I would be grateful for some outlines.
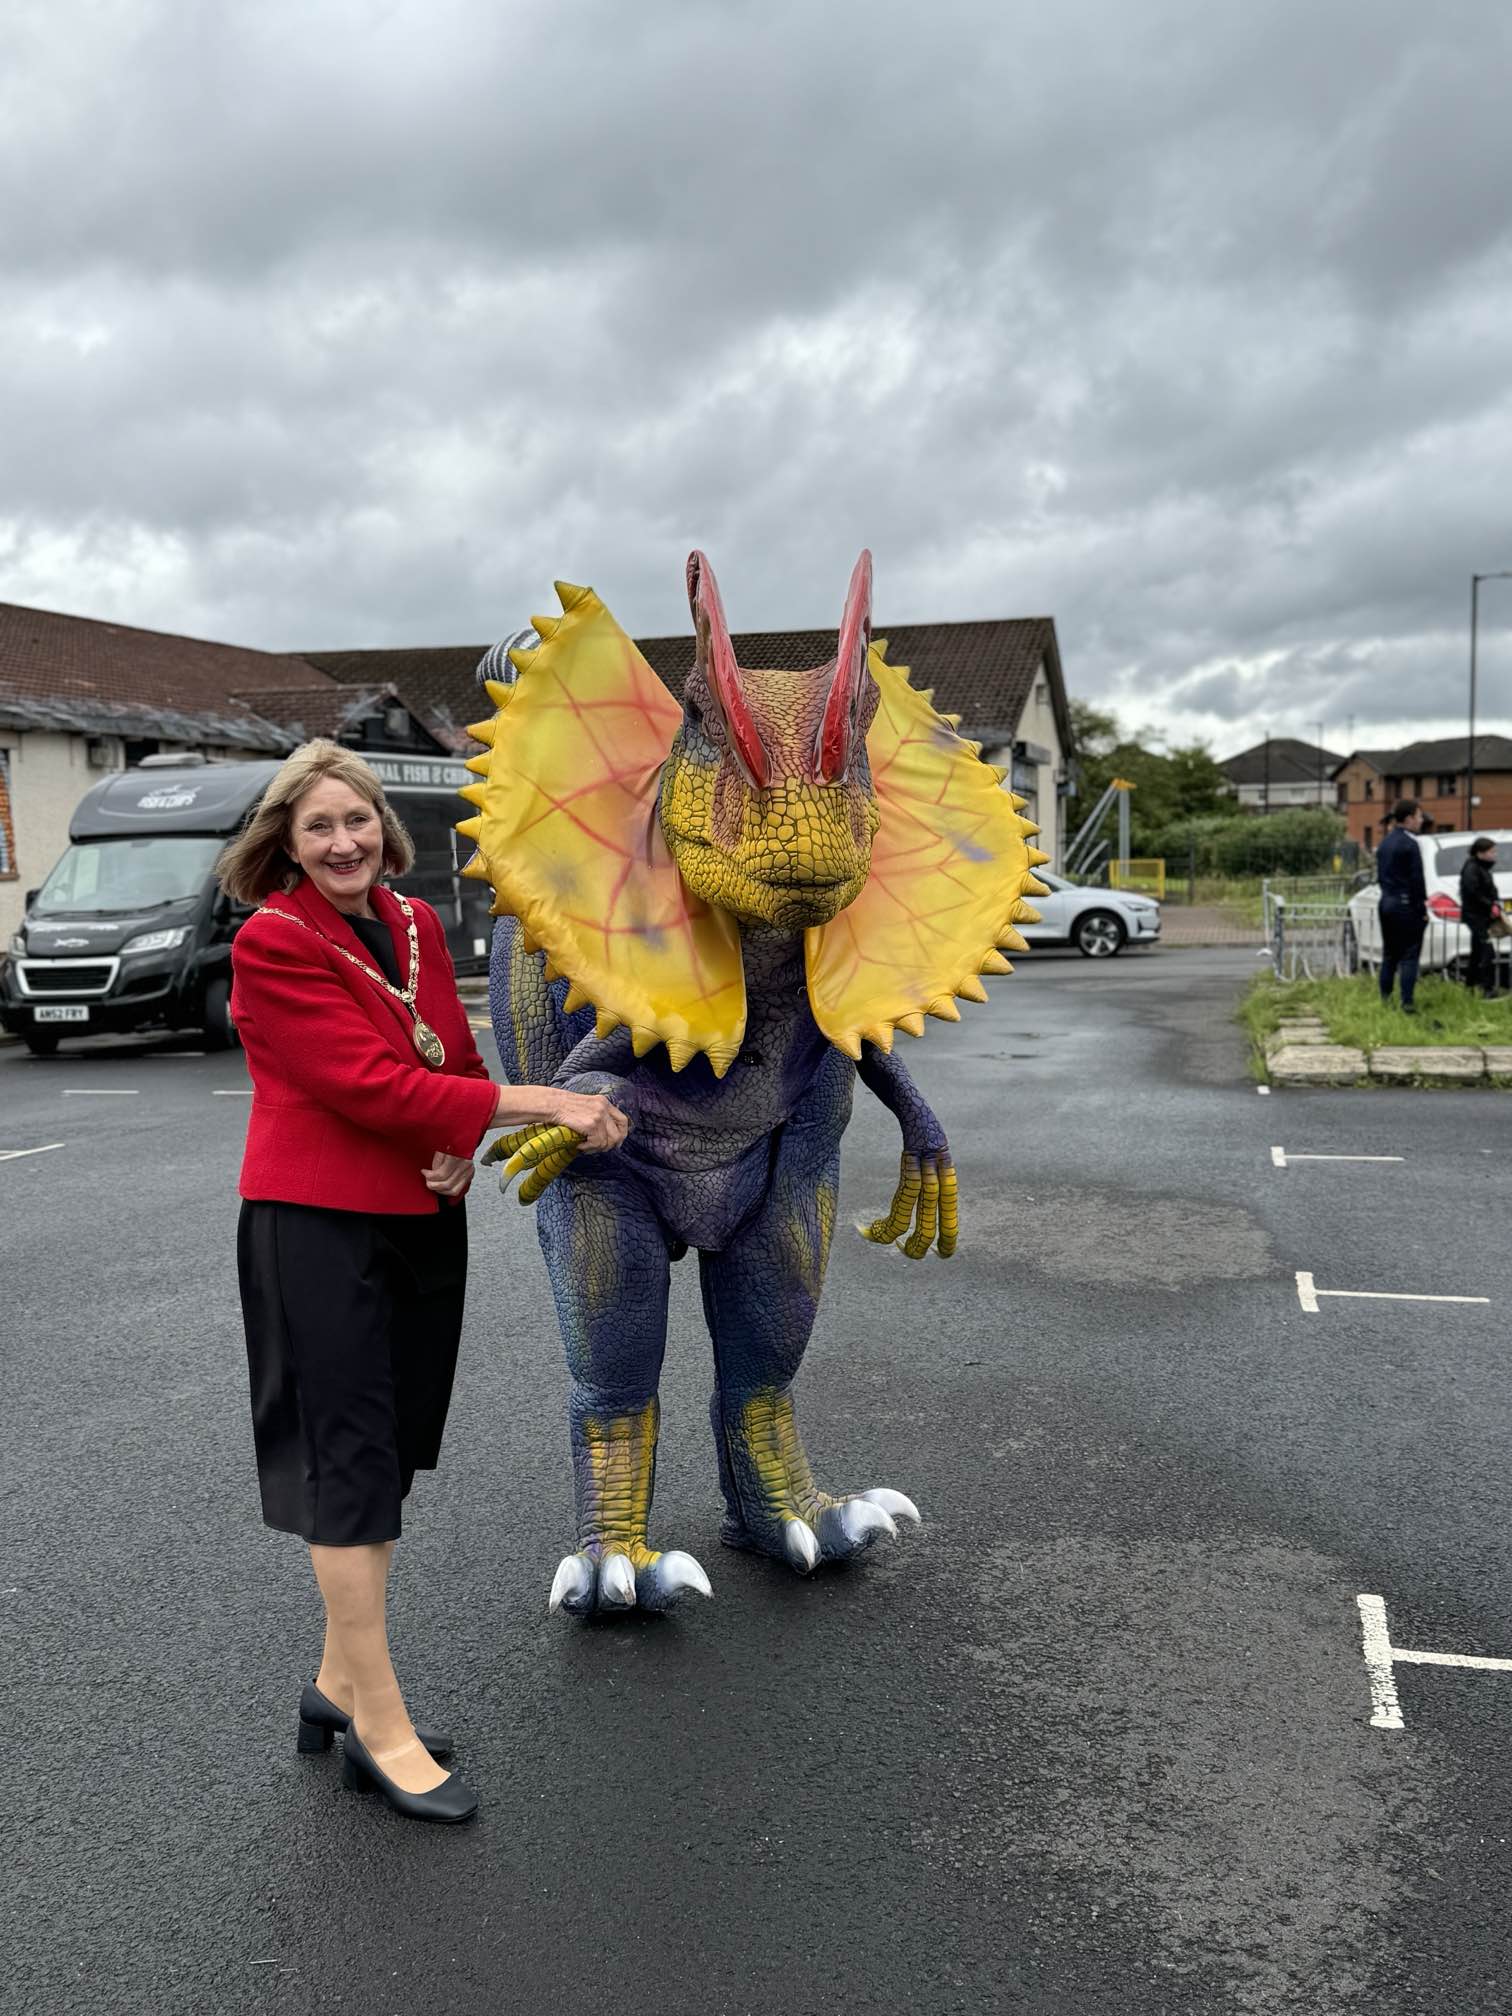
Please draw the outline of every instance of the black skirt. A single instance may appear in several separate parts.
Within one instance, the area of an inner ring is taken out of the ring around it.
[[[436,1467],[448,1408],[463,1317],[467,1256],[465,1208],[459,1201],[427,1215],[365,1214],[271,1201],[244,1201],[238,1228],[238,1264],[249,1364],[254,1437],[264,1521],[318,1545],[371,1545],[400,1537],[402,1504],[416,1470]]]

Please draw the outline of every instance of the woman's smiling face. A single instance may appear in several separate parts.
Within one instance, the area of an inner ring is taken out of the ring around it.
[[[382,867],[384,847],[382,826],[375,806],[345,782],[325,776],[295,801],[291,815],[288,851],[307,878],[338,909],[350,914],[369,915],[368,894]]]

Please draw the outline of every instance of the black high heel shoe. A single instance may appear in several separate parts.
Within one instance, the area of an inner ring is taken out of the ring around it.
[[[384,1773],[372,1758],[350,1726],[343,1741],[342,1782],[349,1789],[362,1793],[380,1793],[390,1808],[405,1817],[450,1825],[472,1819],[478,1808],[477,1794],[453,1775],[427,1792],[416,1794],[405,1791]]]
[[[297,1748],[300,1753],[314,1753],[329,1749],[335,1734],[345,1735],[349,1725],[349,1716],[323,1695],[312,1681],[303,1683],[300,1703]],[[453,1754],[453,1742],[449,1737],[416,1727],[417,1738],[435,1760],[444,1761]]]

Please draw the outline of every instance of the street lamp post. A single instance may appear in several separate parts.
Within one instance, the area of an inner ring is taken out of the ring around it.
[[[1465,830],[1472,830],[1475,824],[1474,812],[1478,601],[1479,584],[1485,579],[1512,579],[1512,570],[1498,570],[1484,573],[1471,573],[1471,606],[1468,733],[1465,820]]]

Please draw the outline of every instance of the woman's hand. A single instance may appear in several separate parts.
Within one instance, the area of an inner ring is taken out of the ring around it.
[[[465,1195],[473,1180],[474,1165],[471,1159],[449,1155],[438,1151],[428,1169],[422,1172],[427,1187],[436,1194],[451,1199],[459,1199]]]
[[[553,1123],[570,1129],[581,1138],[581,1148],[587,1152],[601,1152],[615,1148],[623,1142],[629,1130],[629,1122],[625,1114],[605,1096],[561,1090],[557,1094],[557,1105],[552,1117]]]

